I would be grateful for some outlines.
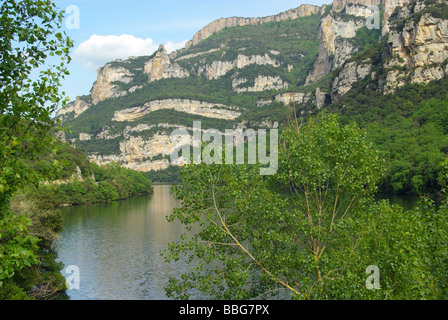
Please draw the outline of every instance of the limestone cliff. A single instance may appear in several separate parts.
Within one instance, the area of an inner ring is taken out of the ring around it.
[[[219,78],[225,75],[234,68],[238,69],[242,69],[250,65],[270,65],[274,67],[278,67],[280,66],[279,62],[278,62],[267,53],[264,55],[259,55],[247,56],[243,54],[239,54],[235,60],[231,61],[213,61],[212,63],[199,68],[198,73],[199,75],[203,74],[210,80]]]
[[[79,97],[57,113],[57,118],[67,121],[74,131],[66,134],[66,140],[87,150],[90,159],[100,164],[115,161],[126,167],[141,171],[160,170],[170,167],[169,155],[183,141],[170,141],[170,132],[176,129],[192,130],[192,121],[204,122],[203,130],[211,128],[278,128],[289,105],[293,105],[299,116],[322,109],[339,100],[354,88],[369,82],[381,94],[393,93],[396,88],[408,83],[426,83],[448,76],[448,19],[440,15],[433,7],[437,3],[447,5],[445,0],[334,0],[331,7],[306,5],[272,16],[261,18],[225,18],[214,21],[198,32],[184,49],[168,54],[163,44],[152,56],[113,61],[98,70],[98,77],[91,90],[90,96]],[[383,17],[380,28],[368,34],[370,38],[362,40],[368,19],[372,17],[372,5],[382,9]],[[291,27],[305,24],[313,32],[301,31]],[[259,37],[268,30],[276,32],[266,40]],[[233,34],[231,28],[250,26],[250,28],[239,28]],[[210,37],[225,29],[229,29],[214,38]],[[362,45],[367,45],[371,48],[365,51]]]
[[[362,11],[360,7],[370,5],[379,5],[383,7],[384,13],[381,30],[382,37],[386,44],[381,65],[386,70],[385,77],[378,80],[384,94],[392,93],[396,88],[408,83],[426,83],[443,78],[448,74],[448,20],[432,16],[434,13],[433,6],[445,3],[441,0],[429,2],[422,0],[386,0],[380,1],[338,0],[333,3],[332,11],[327,15],[323,17],[319,33],[319,53],[312,72],[308,78],[308,83],[316,81],[338,68],[342,67],[332,83],[331,92],[332,99],[336,100],[349,91],[354,83],[367,77],[373,69],[370,62],[351,61],[351,58],[357,51],[347,39],[354,38],[357,30],[365,25],[366,20],[343,19],[333,13],[338,12],[351,13],[352,15],[362,17],[370,11]],[[370,76],[375,77],[374,71]]]
[[[339,98],[350,90],[355,82],[365,79],[369,75],[372,68],[371,59],[366,60],[359,63],[355,62],[351,62],[346,65],[342,71],[335,79],[332,85],[332,89],[331,96],[333,101],[337,101]]]
[[[312,5],[303,5],[299,7],[276,15],[260,18],[241,18],[237,17],[227,18],[222,18],[214,21],[196,33],[192,40],[187,43],[186,46],[188,48],[196,45],[200,42],[206,39],[212,35],[226,28],[230,28],[239,26],[256,25],[268,22],[277,21],[282,21],[290,19],[297,19],[297,18],[321,13],[323,9],[320,7]]]
[[[384,91],[387,93],[393,92],[395,88],[403,85],[408,82],[413,83],[427,83],[431,81],[440,79],[448,74],[448,20],[433,17],[430,13],[425,13],[424,1],[417,1],[413,9],[416,12],[422,11],[419,19],[408,19],[402,28],[391,28],[389,32],[387,52],[389,59],[385,65],[389,71],[384,86]],[[408,14],[408,7],[400,10],[396,16],[406,17]]]
[[[225,119],[234,120],[241,114],[237,110],[239,108],[205,102],[177,99],[168,99],[166,100],[161,100],[149,102],[142,106],[121,110],[116,112],[112,121],[122,122],[127,121],[125,122],[133,121],[153,112],[165,109],[172,109],[189,114],[198,115],[209,118]]]
[[[97,80],[93,86],[91,92],[91,98],[94,105],[101,101],[112,98],[117,98],[128,93],[120,89],[116,82],[120,82],[126,84],[131,82],[133,74],[123,67],[115,67],[108,63],[106,66],[98,70],[98,75]]]
[[[254,86],[239,87],[243,84],[246,84],[247,79],[239,79],[233,82],[233,90],[239,93],[246,92],[260,92],[270,90],[277,90],[284,89],[289,87],[289,83],[285,82],[282,78],[278,76],[274,77],[270,76],[259,75],[258,77],[254,79]]]
[[[56,118],[60,119],[64,119],[66,115],[73,115],[73,118],[76,118],[88,109],[88,108],[92,105],[79,97],[76,97],[75,101],[71,102],[70,103],[66,105],[65,109],[61,109],[57,111],[56,116]]]
[[[132,136],[120,142],[120,155],[100,155],[93,153],[89,155],[90,160],[98,164],[106,164],[112,162],[119,162],[125,167],[139,171],[147,172],[153,170],[157,171],[165,169],[170,165],[169,160],[165,158],[157,160],[152,159],[157,156],[167,157],[175,146],[168,135],[157,134],[149,140],[145,140],[140,137],[136,137]]]
[[[348,14],[352,14],[356,11],[360,11],[365,10],[365,7],[378,6],[380,5],[381,0],[333,0],[332,7],[333,11],[336,12],[341,12],[345,11]],[[369,11],[368,15],[372,14]],[[359,14],[354,14],[357,15]]]
[[[359,49],[355,48],[350,40],[355,37],[359,29],[366,26],[366,19],[372,15],[372,11],[367,8],[371,6],[379,4],[380,0],[338,0],[333,2],[332,9],[322,18],[319,30],[319,46],[318,55],[312,71],[307,78],[307,83],[315,82],[331,72],[332,70],[341,66]],[[343,17],[337,13],[343,12],[349,16]]]
[[[158,50],[155,54],[153,58],[146,62],[144,66],[144,71],[148,76],[148,81],[151,82],[169,78],[184,78],[189,76],[189,72],[183,69],[176,63],[171,62],[164,45],[161,45]]]
[[[385,36],[390,30],[391,23],[391,19],[390,19],[394,13],[396,8],[400,7],[401,8],[410,2],[410,0],[383,0],[383,9],[384,15],[383,13],[382,28],[382,35]],[[401,12],[401,9],[399,14],[403,14],[408,15],[408,13]]]

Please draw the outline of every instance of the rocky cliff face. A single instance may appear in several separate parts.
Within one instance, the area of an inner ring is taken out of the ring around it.
[[[276,76],[277,77],[259,75],[258,77],[254,79],[254,85],[247,87],[238,87],[247,83],[249,79],[236,79],[233,84],[233,90],[239,93],[246,92],[261,92],[269,90],[278,90],[285,89],[289,87],[289,83],[283,81],[282,77]]]
[[[116,112],[112,121],[123,122],[132,122],[146,115],[159,110],[170,109],[189,114],[202,116],[207,118],[211,118],[233,120],[240,116],[240,112],[236,111],[239,108],[222,105],[198,101],[175,99],[168,99],[166,100],[159,100],[150,102],[140,107],[136,107],[122,110]]]
[[[309,5],[303,5],[299,7],[276,15],[260,18],[240,18],[236,17],[228,18],[222,18],[211,23],[196,33],[192,40],[187,43],[186,46],[187,49],[191,47],[196,45],[202,41],[222,30],[227,28],[247,26],[248,25],[257,25],[268,22],[277,21],[282,21],[290,19],[295,19],[306,16],[317,14],[326,8],[324,7],[322,8],[317,6]]]
[[[159,49],[156,53],[154,57],[144,64],[144,71],[148,76],[148,81],[151,82],[157,81],[162,79],[173,78],[184,78],[189,76],[189,72],[183,69],[176,63],[171,62],[164,45],[161,45]]]
[[[345,94],[350,91],[354,83],[361,80],[365,79],[369,75],[372,68],[371,59],[367,59],[359,63],[357,62],[351,62],[345,65],[344,69],[342,71],[335,79],[332,85],[331,97],[333,101],[338,101],[339,97]]]
[[[425,8],[424,1],[417,1],[411,11],[423,13],[417,18],[413,19],[412,17],[406,21],[402,27],[390,28],[389,32],[387,52],[390,57],[385,66],[389,71],[387,78],[385,80],[384,89],[385,93],[393,92],[395,88],[403,85],[408,82],[413,83],[425,83],[445,77],[448,73],[447,61],[448,57],[448,21],[440,18],[436,18],[425,12]],[[405,7],[396,13],[396,17],[404,18],[409,17],[409,8]]]
[[[238,54],[237,58],[232,61],[213,61],[212,63],[199,68],[198,71],[198,75],[204,74],[208,80],[217,79],[225,75],[233,69],[242,69],[250,65],[269,65],[274,67],[278,67],[280,66],[279,62],[278,62],[267,53],[264,55],[259,55],[247,56],[242,54]]]
[[[88,109],[88,108],[92,105],[79,97],[77,97],[74,101],[68,104],[67,105],[65,109],[60,109],[56,114],[56,118],[63,119],[67,115],[72,115],[74,119],[75,118],[76,118]]]
[[[148,140],[138,137],[131,136],[122,140],[119,147],[120,151],[120,155],[100,155],[93,153],[89,155],[90,160],[98,164],[106,164],[112,162],[117,162],[122,164],[123,166],[134,170],[146,172],[153,170],[158,171],[168,168],[170,164],[168,159],[163,159],[153,160],[154,157],[159,156],[167,157],[174,150],[175,146],[168,135],[157,134]]]
[[[448,39],[447,32],[448,20],[432,16],[434,5],[443,4],[444,1],[429,2],[422,0],[385,0],[380,3],[379,1],[365,1],[364,5],[378,5],[382,6],[384,13],[381,29],[381,34],[386,46],[381,64],[386,71],[386,76],[378,80],[384,94],[393,93],[396,88],[408,83],[426,83],[443,78],[448,74],[447,64],[448,54]],[[321,20],[319,54],[312,73],[308,76],[308,83],[317,81],[337,68],[342,67],[332,84],[331,93],[332,99],[336,100],[349,91],[354,83],[369,76],[375,79],[376,75],[370,62],[366,61],[351,61],[351,57],[356,54],[357,48],[353,47],[348,39],[352,38],[358,29],[363,27],[362,19],[358,22],[351,20],[341,22],[341,18],[330,13]],[[354,12],[354,16],[366,17],[361,8],[362,1],[340,0],[333,3],[333,12]]]
[[[311,83],[319,80],[336,68],[342,66],[359,49],[353,46],[351,39],[355,38],[358,30],[366,26],[366,19],[372,16],[372,12],[368,7],[380,4],[380,0],[337,0],[333,2],[332,8],[322,19],[319,31],[319,48],[318,55],[313,70],[307,78],[307,83]],[[340,16],[341,11],[348,16]]]
[[[382,35],[384,36],[390,31],[391,21],[391,17],[394,13],[396,8],[405,6],[405,5],[409,4],[410,0],[383,0],[383,9],[384,15],[383,13],[382,28]],[[406,15],[408,14],[407,12]]]
[[[442,0],[335,0],[330,8],[306,5],[273,16],[261,18],[229,18],[216,20],[199,31],[184,49],[168,54],[163,44],[151,57],[138,57],[124,61],[114,61],[98,70],[98,78],[92,88],[90,96],[80,97],[58,112],[57,118],[69,120],[75,131],[67,140],[88,149],[90,159],[100,164],[115,161],[129,168],[145,171],[166,169],[170,164],[168,157],[182,141],[171,141],[169,133],[176,129],[192,130],[192,119],[228,128],[278,128],[281,123],[271,115],[271,107],[277,115],[283,107],[293,104],[301,114],[322,108],[344,96],[360,81],[376,81],[381,95],[391,93],[398,87],[408,83],[425,83],[448,76],[448,19],[437,14],[432,5],[447,3]],[[296,41],[303,41],[297,30],[284,29],[261,48],[246,47],[246,39],[237,34],[221,42],[209,38],[220,31],[234,27],[253,26],[261,27],[270,22],[287,23],[295,19],[307,19],[316,17],[314,29],[319,31],[306,42],[313,43],[311,59],[306,51],[284,51]],[[372,17],[371,6],[379,6],[383,13],[382,24],[368,45],[376,48],[381,41],[381,55],[373,57],[363,50],[359,33],[366,29],[368,19]],[[296,86],[297,77],[302,77],[305,86]],[[102,119],[92,120],[100,112]],[[301,62],[310,59],[305,68]],[[282,38],[289,39],[281,43]],[[76,126],[84,129],[76,130]]]
[[[120,82],[125,84],[132,82],[132,74],[128,70],[123,67],[114,67],[110,64],[107,64],[106,66],[98,70],[98,75],[96,83],[93,86],[91,92],[91,98],[94,105],[101,101],[112,98],[117,98],[126,94],[127,92],[120,90],[118,86],[115,82]]]

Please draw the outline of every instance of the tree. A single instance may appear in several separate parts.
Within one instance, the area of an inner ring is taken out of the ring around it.
[[[59,91],[60,82],[68,73],[66,66],[70,62],[69,51],[72,46],[71,40],[60,30],[62,26],[63,12],[58,11],[55,4],[49,0],[3,0],[0,7],[0,23],[2,35],[0,39],[0,240],[0,289],[4,282],[9,280],[21,270],[37,262],[35,253],[37,239],[26,234],[29,219],[24,216],[15,216],[8,210],[12,195],[18,190],[32,183],[37,185],[40,180],[48,178],[58,163],[49,164],[41,161],[40,156],[54,151],[53,147],[55,139],[52,129],[62,130],[52,121],[52,114],[56,109],[65,105],[65,94]]]
[[[306,299],[363,299],[426,298],[440,297],[440,287],[435,280],[431,257],[438,255],[438,272],[447,256],[445,244],[438,252],[424,249],[436,247],[424,221],[424,214],[410,214],[399,207],[393,207],[387,202],[375,203],[373,197],[383,171],[383,162],[364,131],[359,129],[355,124],[341,125],[337,116],[323,113],[304,124],[290,123],[283,131],[280,143],[279,170],[275,176],[261,177],[257,166],[235,165],[190,165],[182,168],[182,183],[172,189],[182,205],[169,217],[170,221],[177,219],[187,227],[187,232],[178,243],[172,243],[164,253],[168,261],[186,256],[188,262],[196,264],[196,270],[171,279],[166,289],[168,295],[175,298],[188,298],[196,289],[214,298],[228,299],[268,298],[278,295],[283,298]],[[366,284],[370,265],[378,267],[381,273],[381,290],[371,290]],[[446,225],[446,212],[437,216],[437,230],[442,233]]]

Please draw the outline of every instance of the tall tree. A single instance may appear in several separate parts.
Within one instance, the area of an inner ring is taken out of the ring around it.
[[[37,239],[26,235],[26,228],[30,220],[23,216],[14,216],[9,209],[10,199],[17,190],[31,183],[37,184],[41,180],[48,177],[52,169],[52,165],[40,163],[40,156],[53,150],[54,135],[49,133],[55,129],[61,130],[52,119],[52,115],[55,110],[65,105],[65,94],[59,90],[62,80],[68,73],[66,66],[70,61],[69,50],[73,46],[72,42],[62,30],[63,14],[51,0],[3,0],[0,6],[0,27],[2,35],[0,39],[0,244],[0,286],[23,268],[37,262],[35,254]]]
[[[179,242],[171,244],[165,253],[168,261],[186,256],[188,261],[197,265],[195,270],[170,279],[166,291],[173,298],[187,298],[197,290],[214,298],[229,299],[269,298],[281,293],[282,298],[309,299],[404,299],[441,297],[440,278],[447,279],[439,273],[447,256],[447,244],[434,238],[429,234],[428,224],[437,225],[437,232],[446,239],[447,211],[431,211],[431,217],[426,217],[424,211],[409,213],[386,202],[376,204],[373,197],[383,170],[383,162],[364,132],[354,124],[340,125],[338,116],[324,113],[301,125],[294,121],[283,129],[279,155],[279,169],[276,175],[261,177],[257,166],[235,165],[191,165],[182,169],[182,182],[172,190],[183,205],[175,210],[170,220],[177,219],[187,226],[188,233]],[[379,272],[380,280],[373,275],[372,281],[367,285],[370,270]]]

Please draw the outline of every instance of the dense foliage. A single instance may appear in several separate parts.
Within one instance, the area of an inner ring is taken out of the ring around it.
[[[166,290],[171,297],[185,300],[196,290],[217,299],[263,299],[275,297],[301,299],[445,299],[447,289],[448,209],[446,200],[438,211],[428,199],[409,213],[399,206],[392,206],[386,201],[375,202],[372,198],[382,172],[383,162],[364,131],[353,124],[341,125],[336,115],[322,114],[300,126],[295,122],[283,131],[279,159],[279,171],[275,176],[261,177],[257,166],[239,165],[193,165],[182,168],[182,183],[172,189],[183,205],[169,219],[181,221],[191,233],[179,242],[171,244],[165,252],[168,261],[186,256],[187,261],[197,266],[190,272],[171,278]],[[374,265],[380,272],[380,287],[368,287],[369,274],[367,270]]]
[[[52,199],[56,205],[60,205],[67,204],[71,205],[88,204],[126,199],[133,196],[150,194],[153,190],[151,180],[147,178],[147,174],[124,168],[115,162],[101,167],[93,164],[93,172],[95,179],[87,178],[82,181],[77,180],[58,185],[56,184],[41,186],[35,191],[40,195],[45,195]]]
[[[40,156],[54,151],[55,136],[49,133],[53,128],[52,113],[65,104],[64,93],[59,91],[60,81],[68,74],[66,66],[70,59],[69,51],[72,46],[71,40],[61,31],[63,15],[51,0],[3,0],[0,5],[0,27],[2,35],[0,39],[0,215],[0,298],[5,299],[24,299],[28,297],[26,290],[33,288],[37,291],[49,283],[45,278],[58,269],[45,250],[46,243],[39,232],[30,232],[32,220],[27,213],[15,213],[10,208],[11,197],[20,189],[31,184],[36,184],[41,180],[50,178],[56,163],[43,162]],[[61,279],[54,275],[52,279],[58,283]],[[54,66],[48,57],[54,57]],[[35,295],[40,296],[41,291]]]
[[[118,163],[112,163],[102,166],[97,165],[88,161],[85,154],[78,150],[64,143],[58,143],[59,147],[57,153],[51,157],[53,159],[62,164],[62,169],[57,172],[56,176],[59,180],[49,184],[42,184],[37,188],[32,188],[28,191],[37,198],[45,198],[48,203],[55,207],[63,205],[73,205],[88,204],[126,199],[133,196],[149,194],[153,192],[152,182],[145,173],[139,172],[129,169],[121,167]]]
[[[367,80],[355,85],[353,89],[337,102],[329,106],[330,111],[340,113],[342,122],[356,121],[361,127],[366,128],[369,136],[374,142],[386,161],[386,174],[380,184],[380,191],[384,193],[413,194],[438,193],[446,185],[446,161],[448,153],[448,79],[444,79],[427,84],[416,84],[397,89],[395,93],[384,96],[377,93],[378,86],[375,82]]]
[[[170,166],[170,167],[164,170],[156,171],[151,171],[147,173],[148,177],[154,182],[168,183],[179,182],[180,182],[180,168],[176,166]]]
[[[0,289],[0,300],[6,299],[19,300],[38,299],[36,300],[60,299],[65,298],[66,283],[61,271],[64,267],[62,263],[56,262],[57,256],[52,247],[52,243],[56,239],[57,235],[63,228],[63,224],[61,212],[54,207],[52,201],[47,197],[40,195],[34,195],[28,192],[20,191],[14,197],[11,202],[11,210],[18,219],[27,217],[29,221],[27,229],[23,229],[17,232],[17,235],[21,235],[38,239],[35,250],[38,263],[29,265],[13,275],[13,281],[6,282],[4,287]]]

